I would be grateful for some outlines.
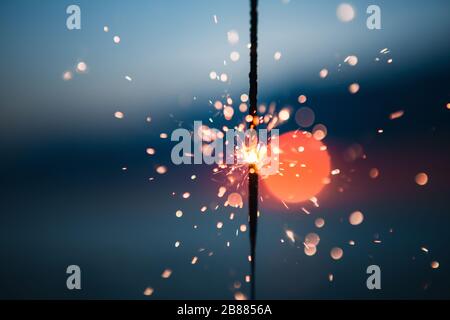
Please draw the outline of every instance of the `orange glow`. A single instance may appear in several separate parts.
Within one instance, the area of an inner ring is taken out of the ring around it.
[[[268,191],[279,199],[289,203],[297,203],[306,201],[317,195],[325,186],[324,182],[329,177],[331,164],[329,155],[323,143],[313,138],[312,134],[308,132],[292,132],[294,131],[283,134],[279,138],[279,147],[280,151],[279,158],[279,173],[265,177],[263,180],[265,187]]]

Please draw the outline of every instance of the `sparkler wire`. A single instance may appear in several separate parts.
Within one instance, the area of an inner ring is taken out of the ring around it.
[[[257,37],[258,15],[257,6],[258,8],[258,0],[250,0],[250,51],[249,94],[249,114],[255,119],[250,124],[251,129],[255,128],[259,120],[257,116]],[[255,300],[255,255],[256,247],[257,225],[258,199],[258,175],[255,164],[249,164],[249,227],[251,255],[251,299]]]

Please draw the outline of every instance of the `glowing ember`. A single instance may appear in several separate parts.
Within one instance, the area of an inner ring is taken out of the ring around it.
[[[343,256],[343,251],[342,249],[338,247],[334,247],[331,251],[330,254],[332,258],[332,259],[336,260],[340,260]]]
[[[349,219],[350,224],[355,226],[361,224],[363,222],[364,218],[364,217],[363,213],[359,211],[356,211],[350,214]]]
[[[418,173],[415,178],[415,181],[418,185],[423,186],[427,184],[429,179],[427,174],[422,172],[423,173]]]

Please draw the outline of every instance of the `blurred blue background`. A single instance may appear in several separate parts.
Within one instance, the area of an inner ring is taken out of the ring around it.
[[[0,90],[1,94],[0,139],[1,144],[0,273],[0,298],[146,298],[141,294],[148,285],[156,290],[151,298],[198,299],[233,299],[235,281],[243,282],[240,291],[248,293],[245,275],[249,273],[247,234],[234,235],[237,227],[246,221],[246,209],[235,210],[235,221],[228,221],[229,208],[216,210],[218,184],[211,182],[211,166],[174,166],[170,164],[171,141],[159,139],[160,132],[169,132],[180,126],[189,128],[194,120],[214,118],[218,128],[224,125],[209,102],[229,95],[235,100],[248,89],[248,52],[249,6],[247,1],[227,0],[150,0],[40,1],[7,0],[0,2],[1,64]],[[348,1],[356,10],[355,20],[344,24],[336,18],[336,8],[342,1],[261,0],[259,35],[259,102],[298,107],[297,96],[305,93],[317,119],[328,127],[327,143],[334,167],[346,173],[321,193],[321,205],[309,217],[291,209],[262,206],[257,247],[257,299],[382,298],[450,298],[449,246],[449,116],[450,26],[448,1]],[[314,230],[314,219],[325,217],[326,227],[317,231],[322,239],[315,257],[306,257],[301,248],[280,241],[287,227],[302,236]],[[82,291],[76,292],[66,290],[66,266],[77,263],[82,269]],[[365,269],[370,264],[379,264],[382,270],[382,291],[367,291]],[[72,3],[81,6],[82,30],[66,30],[66,7]],[[367,30],[365,10],[370,3],[381,6],[382,30]],[[344,161],[343,152],[357,142],[369,158],[349,163]],[[348,226],[347,215],[356,209],[364,212],[366,219],[360,227]],[[431,181],[422,189],[413,182],[416,172],[427,171]],[[344,259],[331,261],[328,250],[334,246],[344,247]],[[208,79],[211,70],[229,75],[228,83]],[[227,31],[236,30],[241,39],[234,47],[227,42]],[[358,55],[359,65],[351,68],[342,62],[350,54]],[[354,81],[362,85],[358,95],[350,95],[346,88]],[[73,71],[80,60],[86,63],[89,71],[81,75]],[[405,111],[403,118],[390,122],[389,114],[400,109]],[[167,175],[157,175],[154,168],[161,163],[169,167]],[[368,179],[369,168],[380,168],[380,179]],[[228,59],[231,51],[239,51],[241,58],[235,64]],[[169,280],[159,277],[166,267],[174,270]],[[73,72],[73,80],[63,82],[62,75],[67,69]],[[330,71],[325,80],[317,75],[323,67]],[[156,155],[150,158],[145,152],[147,147],[155,147]],[[126,117],[119,121],[112,115],[120,109]],[[222,231],[215,228],[216,221],[227,221]],[[430,261],[439,260],[440,268],[432,271]],[[280,127],[281,132],[296,128],[293,123]],[[179,194],[189,190],[191,198],[183,201]],[[174,212],[183,209],[183,219],[176,219]],[[278,62],[272,57],[277,50],[283,54]],[[201,205],[210,206],[206,214],[200,215]],[[194,255],[200,257],[196,266],[189,263]],[[347,240],[356,240],[356,247],[348,247]],[[122,38],[118,45],[112,41],[116,34]],[[379,54],[382,48],[389,48],[389,55]],[[430,249],[427,255],[419,249],[422,245]],[[334,282],[328,282],[328,273],[334,273]],[[380,237],[382,244],[373,244],[374,237]],[[336,190],[344,184],[344,194]],[[175,241],[182,241],[179,248],[174,247]],[[196,173],[198,181],[189,180]]]

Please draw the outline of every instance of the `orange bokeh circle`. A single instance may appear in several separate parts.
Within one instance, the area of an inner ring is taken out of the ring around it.
[[[284,134],[279,137],[279,147],[280,151],[279,158],[279,173],[268,176],[262,179],[264,188],[277,198],[288,203],[299,203],[310,199],[319,193],[329,181],[331,166],[330,157],[325,145],[322,142],[315,139],[312,134],[306,131],[292,131]]]

